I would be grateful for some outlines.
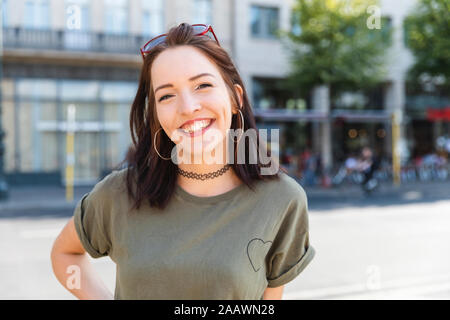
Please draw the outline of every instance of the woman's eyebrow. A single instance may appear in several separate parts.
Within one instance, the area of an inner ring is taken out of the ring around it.
[[[202,73],[200,74],[199,74],[190,78],[189,81],[193,81],[199,78],[204,76],[208,76],[215,77],[215,76],[209,73]],[[173,87],[173,85],[171,84],[164,84],[155,89],[154,94],[160,89],[161,89],[169,87]]]

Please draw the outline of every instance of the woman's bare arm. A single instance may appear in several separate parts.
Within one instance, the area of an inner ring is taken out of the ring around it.
[[[105,285],[98,275],[88,258],[87,254],[82,245],[76,232],[74,222],[72,217],[65,226],[54,242],[51,252],[51,259],[53,271],[59,282],[69,291],[79,299],[112,300],[114,296]]]
[[[281,300],[283,292],[284,286],[285,285],[274,288],[271,288],[267,287],[263,295],[263,300]]]

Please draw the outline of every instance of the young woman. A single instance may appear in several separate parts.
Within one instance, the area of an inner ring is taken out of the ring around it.
[[[294,279],[314,257],[314,250],[309,242],[307,199],[303,188],[282,170],[267,170],[277,163],[272,154],[264,161],[264,144],[258,135],[252,139],[244,135],[249,131],[257,132],[253,114],[243,82],[228,54],[219,44],[210,26],[183,24],[150,41],[140,50],[144,59],[137,93],[131,109],[130,124],[133,144],[127,156],[127,167],[113,172],[101,181],[78,202],[74,214],[55,241],[51,256],[54,273],[64,287],[81,299],[281,299],[284,284]],[[117,265],[116,286],[114,295],[105,287],[90,265],[85,252],[94,258],[109,256]],[[80,269],[80,287],[67,286],[67,279],[72,275],[65,272],[71,265]],[[240,134],[231,138],[232,128]],[[245,160],[239,160],[242,149]]]

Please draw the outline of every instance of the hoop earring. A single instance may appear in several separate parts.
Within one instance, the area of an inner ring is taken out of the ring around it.
[[[153,147],[156,152],[161,159],[166,160],[170,160],[173,158],[169,157],[171,158],[166,158],[160,155],[160,154],[156,148],[155,146],[156,144],[156,137],[158,133],[162,128],[163,127],[159,128],[156,132],[154,136],[154,142]]]
[[[245,128],[244,124],[245,124],[243,115],[241,110],[239,109],[241,108],[236,109],[239,111],[241,119],[241,128],[242,132],[238,140],[237,139],[237,144],[238,144],[244,132],[244,126]]]

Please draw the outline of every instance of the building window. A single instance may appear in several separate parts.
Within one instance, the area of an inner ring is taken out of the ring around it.
[[[279,9],[274,7],[267,7],[252,5],[250,11],[251,31],[251,35],[255,37],[274,38],[279,28]]]
[[[66,49],[72,49],[76,50],[81,49],[86,50],[91,47],[91,35],[87,32],[90,28],[89,8],[89,4],[90,4],[88,0],[66,0],[66,28],[67,30],[64,34],[64,44]]]
[[[390,33],[393,31],[392,22],[392,18],[387,16],[383,17],[382,18],[382,38],[385,43],[388,44],[390,43],[391,39]]]
[[[19,172],[60,172],[63,179],[66,157],[67,110],[70,105],[75,105],[75,184],[90,183],[95,182],[105,171],[114,167],[123,159],[131,141],[128,130],[129,108],[137,89],[135,82],[119,81],[97,81],[77,80],[25,79],[2,80],[2,88],[5,93],[2,97],[6,135],[5,142],[6,147],[5,162],[5,168],[8,173]]]
[[[301,14],[297,11],[293,11],[291,15],[291,30],[292,34],[296,36],[300,36],[301,32],[300,15]]]
[[[298,98],[295,92],[293,92],[289,89],[287,89],[283,78],[271,78],[253,77],[252,80],[253,96],[252,94],[253,102],[255,108],[262,109],[283,109],[292,108],[290,100]],[[299,108],[301,107],[300,103],[296,103],[294,108]]]
[[[160,34],[164,33],[164,4],[162,0],[142,0],[142,34],[149,37],[156,36]]]
[[[113,81],[109,82],[103,82],[100,91],[100,98],[103,104],[104,110],[104,115],[103,120],[106,124],[115,125],[120,129],[115,131],[113,126],[105,134],[105,140],[104,159],[105,157],[104,167],[110,169],[117,165],[126,155],[131,139],[128,128],[129,128],[129,107],[135,96],[137,88],[136,83]]]
[[[403,43],[406,48],[409,48],[409,43],[411,35],[411,26],[405,21],[403,21]]]
[[[388,16],[384,16],[382,17],[381,18],[381,29],[378,31],[381,32],[381,41],[387,45],[391,44],[391,33],[393,29],[392,24],[392,18]],[[368,34],[368,39],[375,41],[377,40],[377,34],[376,32],[372,32]],[[347,28],[346,32],[349,36],[353,36],[355,33],[355,28],[353,27],[349,27],[351,28]]]
[[[39,121],[55,121],[57,117],[57,105],[56,101],[57,89],[56,81],[47,79],[21,79],[16,81],[17,87],[16,92],[18,98],[14,116],[15,128],[13,129],[15,142],[15,170],[22,172],[49,171],[57,170],[58,163],[57,146],[55,137],[44,133],[39,130]]]
[[[212,24],[212,1],[210,0],[194,0],[192,6],[193,13],[192,15],[194,24],[198,23],[210,25]]]
[[[83,30],[85,31],[90,29],[89,4],[90,4],[88,0],[66,0],[66,28],[70,30]]]
[[[335,99],[331,102],[332,106],[331,105],[332,109],[361,110],[383,110],[385,103],[384,99],[385,85],[383,82],[371,88],[355,91],[345,91],[337,95]]]
[[[24,20],[23,24],[25,28],[42,29],[46,29],[50,27],[49,7],[48,0],[26,0],[25,3]]]
[[[123,34],[127,33],[128,29],[128,0],[104,0],[105,24],[105,33]]]
[[[8,26],[9,22],[8,15],[8,1],[6,0],[2,0],[1,7],[2,5],[2,24],[4,27]]]

